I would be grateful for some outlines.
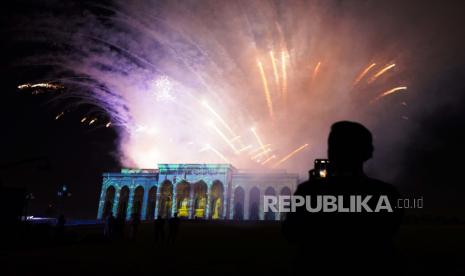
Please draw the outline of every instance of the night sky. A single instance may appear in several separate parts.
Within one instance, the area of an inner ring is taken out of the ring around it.
[[[24,57],[34,52],[44,51],[44,45],[21,44],[22,28],[33,26],[34,22],[23,22],[27,17],[50,6],[51,1],[15,1],[15,5],[3,6],[1,10],[2,49],[0,53],[2,82],[1,115],[2,130],[0,163],[2,167],[0,178],[4,186],[25,187],[34,194],[35,198],[32,202],[30,212],[38,215],[45,214],[48,204],[58,204],[56,194],[59,184],[67,184],[72,194],[64,206],[69,216],[79,218],[96,218],[102,172],[119,170],[120,166],[117,156],[117,134],[113,128],[95,128],[79,124],[79,120],[91,109],[87,106],[81,106],[65,116],[67,120],[55,120],[55,116],[63,109],[63,103],[58,101],[50,94],[33,95],[17,90],[17,85],[40,76],[46,68],[22,63]],[[399,151],[386,160],[399,165],[400,170],[389,180],[408,196],[424,197],[425,209],[419,211],[421,215],[436,215],[465,218],[465,187],[463,166],[465,154],[465,53],[464,8],[460,1],[447,1],[428,4],[423,1],[386,1],[387,3],[361,8],[361,15],[373,11],[372,18],[379,17],[388,18],[394,29],[402,29],[401,37],[406,39],[404,44],[417,54],[411,61],[411,70],[419,72],[423,80],[417,89],[422,95],[414,100],[411,108],[409,136]],[[14,167],[2,168],[8,164],[34,157],[43,157],[50,162],[50,169],[38,168],[37,164],[26,164]],[[65,11],[77,16],[84,11],[74,8]],[[351,4],[340,0],[342,8]],[[386,24],[384,28],[389,29],[390,25]]]

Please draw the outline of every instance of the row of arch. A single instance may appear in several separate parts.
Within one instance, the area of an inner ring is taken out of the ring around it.
[[[192,184],[186,181],[182,181],[176,185],[175,191],[171,182],[167,180],[161,184],[158,192],[158,186],[153,186],[148,190],[145,218],[141,218],[144,195],[144,189],[141,185],[135,188],[132,200],[132,208],[128,211],[142,219],[151,220],[158,216],[165,217],[172,217],[173,205],[174,201],[176,205],[174,209],[178,214],[179,217],[192,218],[201,218],[218,219],[222,218],[224,203],[224,189],[223,184],[219,181],[214,181],[208,194],[208,186],[203,180]],[[258,187],[250,188],[247,206],[244,188],[239,186],[234,190],[232,219],[237,220],[260,220],[260,191]],[[128,186],[123,186],[120,190],[117,204],[116,216],[120,216],[127,217],[130,192]],[[115,200],[116,190],[113,186],[109,186],[106,190],[102,217],[104,218],[113,211]],[[282,219],[282,214],[277,214],[273,212],[265,212],[263,218],[265,220],[271,220]],[[269,187],[265,190],[263,195],[277,195],[276,191],[273,187]],[[291,191],[289,187],[284,187],[280,190],[279,195],[291,195]],[[245,208],[248,208],[248,217],[246,214]]]
[[[203,180],[192,184],[186,181],[182,181],[176,185],[175,190],[171,181],[165,180],[160,186],[158,192],[158,187],[154,186],[150,188],[147,194],[147,198],[145,214],[145,218],[141,218],[145,193],[142,186],[136,187],[132,198],[132,206],[130,210],[131,214],[143,219],[151,220],[158,216],[166,218],[172,216],[173,206],[179,217],[194,218],[203,218],[218,219],[222,218],[224,201],[223,197],[224,193],[224,188],[222,182],[217,180],[213,182],[208,194],[208,186]],[[120,216],[127,217],[130,192],[128,186],[123,186],[119,192],[119,196],[117,201],[116,216]],[[106,190],[102,217],[105,218],[111,213],[114,208],[116,193],[116,189],[110,185]]]
[[[260,191],[258,187],[254,187],[249,191],[248,208],[248,220],[260,220]],[[233,219],[238,220],[245,220],[245,214],[244,210],[245,204],[245,190],[239,186],[234,191],[233,214]],[[264,215],[264,220],[276,220],[278,214],[274,212],[265,212]],[[276,191],[273,187],[269,187],[265,190],[264,195],[271,196],[277,196]],[[279,194],[282,195],[291,195],[291,190],[287,187],[283,187]],[[283,215],[282,213],[280,218],[281,220]]]

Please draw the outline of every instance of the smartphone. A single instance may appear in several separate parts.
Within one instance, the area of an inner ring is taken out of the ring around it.
[[[310,179],[321,179],[325,178],[329,176],[329,160],[327,159],[315,159],[314,164],[314,169],[310,170],[309,175],[310,173]]]

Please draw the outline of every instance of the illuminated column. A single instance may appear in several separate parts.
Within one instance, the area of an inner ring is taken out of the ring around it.
[[[172,201],[171,216],[174,216],[175,213],[177,213],[177,204],[176,200],[177,202],[176,196],[177,198],[177,184],[174,183],[174,180],[173,182],[173,186]]]
[[[133,206],[134,192],[135,189],[134,184],[129,189],[129,194],[127,206],[126,211],[126,220],[129,220],[131,218]]]
[[[188,208],[189,212],[188,217],[189,219],[193,219],[195,210],[194,202],[194,185],[189,183],[189,195]]]
[[[211,205],[211,192],[209,192],[211,191],[207,192],[207,196],[206,209],[206,219],[210,219]]]
[[[224,192],[222,198],[222,200],[221,205],[222,203],[222,209],[221,207],[222,213],[220,219],[226,220],[224,219],[228,218],[226,217],[227,211],[227,197]]]
[[[244,211],[243,209],[244,216],[244,220],[249,220],[249,210],[250,206],[249,202],[250,198],[250,189],[245,189],[244,202],[244,207],[243,205]]]
[[[235,193],[233,192],[231,192],[231,194],[229,202],[229,219],[233,219],[234,217],[234,207]]]
[[[161,191],[160,187],[157,186],[156,194],[155,199],[155,204],[154,217],[157,218],[158,218],[158,213],[160,201],[160,189]]]
[[[151,186],[147,185],[144,185],[144,193],[142,199],[141,210],[140,215],[142,220],[144,220],[146,219],[147,203],[148,203],[149,189],[146,188]]]
[[[97,215],[97,219],[106,219],[102,217],[103,215],[103,211],[105,203],[106,191],[109,189],[104,187],[106,186],[102,185],[99,202],[98,212]]]
[[[115,195],[113,199],[113,203],[114,203],[116,199],[116,195],[117,183],[113,183],[112,180],[108,174],[106,175],[108,176],[103,175],[103,179],[102,183],[98,210],[97,219],[105,219],[103,216],[103,212],[104,212],[107,195],[108,189],[112,185],[115,189]],[[114,206],[112,206],[112,211],[113,213]]]
[[[115,186],[115,196],[113,205],[112,210],[114,216],[116,216],[118,213],[119,200],[120,196],[121,188],[120,183],[117,183]]]
[[[226,193],[224,197],[225,198],[224,203],[225,204],[224,213],[223,219],[232,219],[232,215],[231,217],[230,215],[232,208],[231,200],[232,196],[232,184],[230,181],[226,180],[227,186]]]

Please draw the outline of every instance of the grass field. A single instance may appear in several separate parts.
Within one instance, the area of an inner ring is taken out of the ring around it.
[[[289,263],[293,250],[282,237],[279,223],[239,223],[182,221],[179,236],[174,245],[154,244],[152,224],[142,224],[136,241],[104,241],[101,236],[102,226],[74,227],[66,231],[75,234],[75,241],[69,243],[24,247],[20,249],[3,250],[1,258],[3,275],[48,275],[52,274],[75,275],[122,275],[167,275],[167,273],[186,275],[212,274],[221,275],[244,275],[253,273],[257,275],[286,275],[289,269]],[[465,226],[434,226],[417,225],[402,227],[396,239],[397,247],[402,260],[405,275],[465,275]]]

